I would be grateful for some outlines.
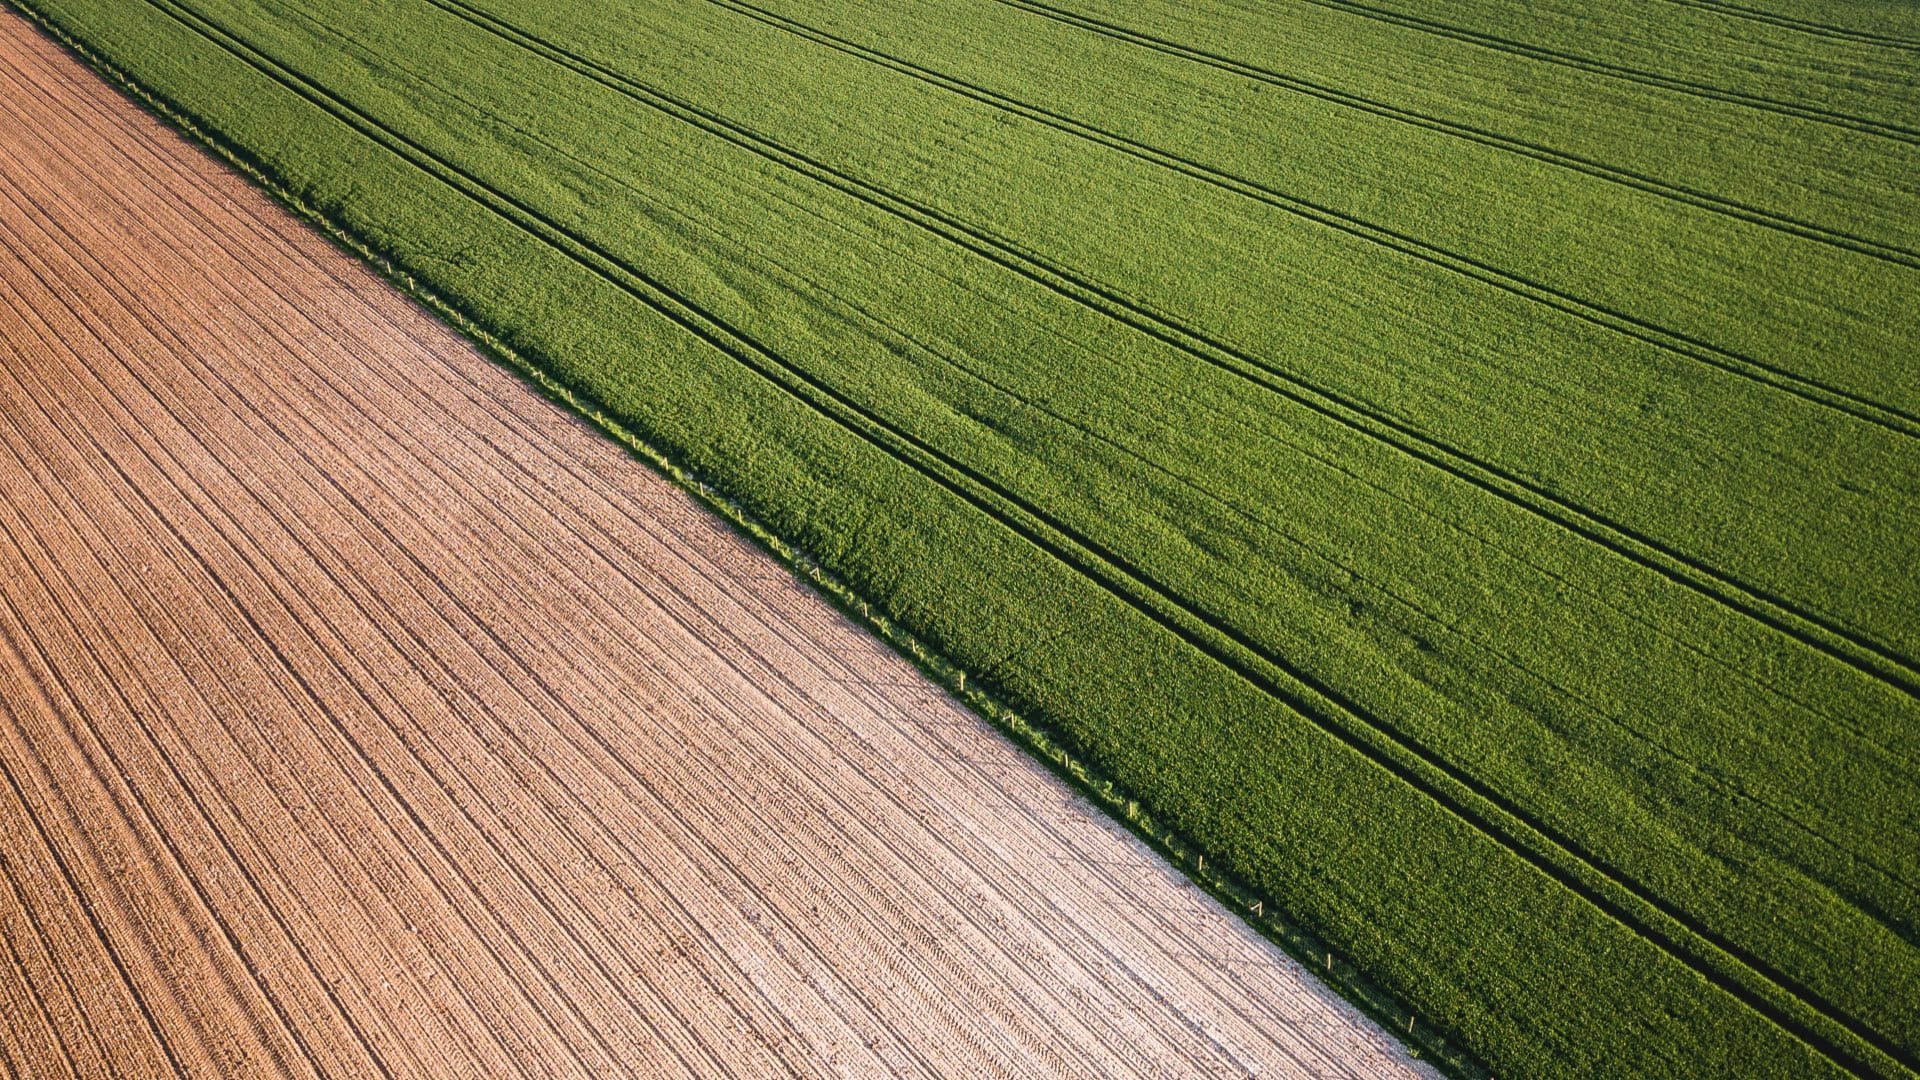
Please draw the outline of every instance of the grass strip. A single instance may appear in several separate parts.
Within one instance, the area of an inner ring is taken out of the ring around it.
[[[422,4],[232,7],[163,2],[159,19],[119,20],[76,0],[55,18],[184,108],[291,193],[494,332],[501,343],[738,499],[740,509],[810,551],[848,587],[1048,730],[1188,848],[1451,1033],[1499,1072],[1722,1073],[1762,1058],[1785,1076],[1829,1066],[1892,1075],[1912,1066],[1908,1007],[1857,985],[1862,961],[1899,973],[1912,963],[1911,859],[1867,818],[1910,814],[1912,700],[1722,601],[1685,593],[1607,548],[1340,423],[1038,279],[1069,269],[1093,299],[1118,297],[1166,325],[1234,344],[1219,314],[1148,306],[1108,227],[1074,248],[1018,207],[970,204],[909,158],[885,165],[867,133],[840,144],[802,114],[754,112],[687,70],[660,73],[686,115],[659,115],[618,86],[635,60],[578,26],[565,34],[607,83]],[[1151,163],[1121,168],[1058,133],[982,129],[980,107],[799,52],[820,93],[862,95],[924,121],[922,148],[973,135],[981,158],[1016,179],[1051,155],[1113,187],[1166,185]],[[1759,729],[1753,744],[1722,747],[1664,719],[1675,703]],[[1704,382],[1690,388],[1729,434],[1766,398]],[[1892,442],[1839,477],[1899,495],[1907,477]],[[1157,209],[1199,219],[1253,212],[1175,186]],[[1808,904],[1787,931],[1770,924],[1752,874]],[[1352,400],[1430,431],[1464,431],[1425,405],[1409,415],[1366,391]],[[1419,549],[1432,529],[1474,550],[1468,575]],[[698,50],[792,46],[676,26]],[[1664,516],[1674,552],[1713,570],[1738,544],[1707,554]],[[1612,983],[1613,1016],[1595,1019],[1567,1004]],[[1902,621],[1861,614],[1872,640],[1902,641]],[[1770,490],[1802,482],[1805,454],[1772,468]],[[1830,581],[1792,584],[1793,603],[1829,602]],[[1482,802],[1480,811],[1419,775],[1423,767]],[[1312,232],[1253,231],[1311,250]],[[1487,295],[1461,284],[1458,303],[1490,311]],[[1321,366],[1301,386],[1322,394],[1334,368]],[[1391,285],[1403,273],[1368,260],[1366,272]],[[1770,529],[1804,542],[1790,514]],[[1241,349],[1264,364],[1274,344]]]

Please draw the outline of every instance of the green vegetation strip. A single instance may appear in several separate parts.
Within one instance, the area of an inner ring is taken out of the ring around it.
[[[627,0],[601,5],[491,0],[32,0],[30,7],[538,381],[716,499],[923,662],[1068,771],[1222,891],[1319,968],[1453,1071],[1518,1075],[1914,1075],[1920,1054],[1920,422],[1920,100],[1907,22],[1867,5],[1620,0],[1607,6],[1422,3],[1049,0]]]

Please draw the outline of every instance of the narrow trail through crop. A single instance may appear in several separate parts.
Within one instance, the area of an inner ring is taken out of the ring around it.
[[[1415,237],[1294,196],[1047,109],[1011,98],[951,75],[938,72],[788,18],[743,0],[706,0],[713,4],[823,45],[1117,151],[1269,205],[1293,215],[1552,308],[1694,362],[1701,363],[1874,424],[1908,438],[1920,440],[1920,417],[1775,365],[1764,363],[1640,318],[1580,298],[1477,259],[1420,241]]]
[[[1392,427],[1393,422],[1290,376],[1283,370],[1248,357],[1237,357],[1230,348],[1202,339],[1180,325],[1065,268],[1045,260],[979,226],[871,184],[843,170],[770,139],[741,124],[587,58],[459,0],[427,1],[676,119],[692,125],[917,226],[1048,289],[1135,328],[1307,407],[1332,403],[1351,410],[1345,413],[1316,407],[1316,411],[1361,433],[1378,437],[1378,430],[1352,421],[1354,416]],[[1075,427],[1091,439],[1108,438],[1061,415],[1058,421]],[[1284,378],[1289,387],[1276,387],[1261,376]],[[1245,513],[1243,508],[1222,505],[1228,512]],[[1270,522],[1267,527],[1283,528],[1282,523]],[[1230,362],[1237,358],[1253,368]],[[1200,349],[1182,343],[1199,342]]]
[[[1195,608],[1110,549],[1058,523],[1008,489],[886,420],[598,245],[419,146],[175,0],[150,0],[211,41],[456,189],[562,251],[696,336],[877,446],[1088,577],[1168,630],[1219,661],[1481,830],[1767,1017],[1856,1071],[1864,1069],[1842,1042],[1821,1029],[1829,1025],[1898,1060],[1900,1048],[1681,911],[1599,862],[1572,840],[1531,817],[1508,800],[1399,734],[1359,705],[1237,630]]]
[[[1592,1074],[1920,1075],[1920,1009],[1856,978],[1920,978],[1911,895],[1920,627],[1912,621],[1914,382],[1895,361],[1915,259],[1900,221],[1904,143],[1537,63],[1640,56],[1647,37],[1554,29],[1550,62],[1322,13],[1392,0],[1332,0],[1290,10],[1302,27],[1362,34],[1435,78],[1417,91],[1389,58],[1218,44],[1243,7],[1139,17],[1086,0],[937,1],[895,13],[852,0],[713,0],[687,8],[308,0],[269,11],[226,0],[14,0],[106,75],[541,389],[717,510],[1388,1024],[1463,1074]],[[902,763],[955,740],[902,718],[913,677],[867,680],[818,635],[859,634],[816,609],[786,616],[781,582],[683,514],[659,522],[589,435],[548,425],[505,381],[444,359],[379,362],[421,338],[405,309],[322,258],[300,227],[191,210],[232,180],[115,140],[96,152],[57,135],[102,115],[75,83],[0,69],[0,99],[43,100],[0,181],[0,343],[26,358],[0,374],[0,484],[29,493],[0,512],[0,567],[33,585],[0,613],[0,680],[52,679],[59,710],[107,709],[85,730],[28,715],[0,749],[30,814],[68,805],[80,888],[126,879],[102,924],[111,944],[197,941],[131,973],[98,1015],[137,1029],[136,989],[189,1069],[226,1055],[297,1071],[425,1070],[433,1046],[488,1074],[822,1072],[1204,1072],[1341,1060],[1243,1007],[1272,986],[1264,961],[1154,969],[1153,942],[1186,926],[1184,907],[1028,931],[1130,887],[1120,860],[1011,843],[955,817],[1019,776],[978,760]],[[1652,26],[1717,24],[1730,42],[1792,53],[1754,77],[1698,77],[1793,98],[1862,47],[1621,0]],[[7,1027],[40,1058],[93,1072],[100,1054],[59,985]],[[30,897],[47,920],[6,943],[0,978],[34,980],[76,923]],[[1900,93],[1880,70],[1834,82],[1836,107],[1879,118]],[[1727,71],[1704,56],[1631,61],[1678,75]],[[308,888],[370,898],[323,916],[297,898]],[[1728,145],[1783,152],[1765,171],[1730,167]],[[1014,815],[1050,844],[1078,842],[1059,818]],[[256,252],[286,250],[311,264],[301,285]],[[1663,110],[1680,119],[1641,147],[1634,132]]]
[[[1306,3],[1458,41],[1644,85],[1664,88],[1706,99],[1810,120],[1909,145],[1920,146],[1920,128],[1855,116],[1835,110],[1712,86],[1695,80],[1679,78],[1483,32],[1352,0],[1297,0]]]
[[[34,1075],[228,1073],[466,1075],[825,1075],[847,1068],[909,1074],[1058,1071],[1076,1061],[1115,1075],[1322,1070],[1371,1080],[1431,1073],[1302,970],[689,498],[527,387],[86,74],[13,15],[0,34],[0,349],[18,358],[0,378],[0,858],[8,880],[65,884],[0,890],[0,1065]]]
[[[1596,512],[1545,491],[1506,469],[1466,454],[1416,427],[1367,407],[1365,403],[1323,389],[1260,358],[1198,331],[977,226],[873,185],[835,167],[792,150],[728,120],[545,41],[458,0],[427,0],[553,60],[673,116],[914,223],[1033,281],[1364,434],[1544,518],[1584,538],[1761,621],[1815,649],[1920,699],[1920,667],[1910,658]],[[1895,413],[1892,419],[1873,420],[1908,437],[1920,438],[1920,422]],[[746,7],[731,0],[708,0],[722,7]]]
[[[1920,51],[1920,40],[1876,33],[1809,20],[1797,19],[1753,8],[1711,0],[1667,0],[1667,2],[1714,12],[1736,18],[1745,19],[1826,37],[1907,50]]]
[[[1920,268],[1920,250],[1875,240],[1650,175],[1607,162],[1485,128],[1410,109],[1258,65],[1037,0],[993,0],[1008,7],[1104,36],[1338,105],[1517,154],[1674,201],[1911,268]]]

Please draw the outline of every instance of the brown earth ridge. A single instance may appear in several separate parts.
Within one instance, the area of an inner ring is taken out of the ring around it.
[[[1281,1075],[1377,1078],[1429,1071],[1311,976],[686,495],[518,380],[105,84],[14,14],[0,14],[0,1068],[13,1075]]]

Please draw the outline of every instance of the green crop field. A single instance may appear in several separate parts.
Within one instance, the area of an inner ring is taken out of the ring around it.
[[[1892,0],[582,0],[14,0],[457,312],[729,499],[1053,739],[1301,952],[1312,950],[1391,1027],[1462,1074],[1674,1077],[1920,1075],[1920,7]]]

